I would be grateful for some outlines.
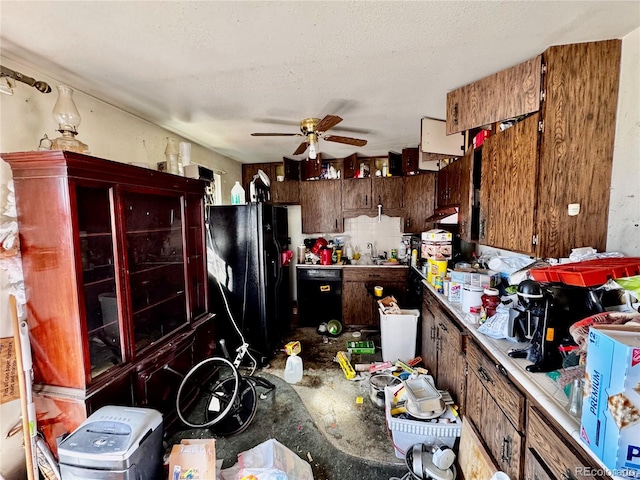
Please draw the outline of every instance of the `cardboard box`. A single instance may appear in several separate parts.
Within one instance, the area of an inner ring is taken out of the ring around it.
[[[441,229],[433,229],[426,232],[422,232],[421,238],[423,241],[440,242],[452,242],[452,233],[448,231]]]
[[[452,246],[451,242],[447,242],[441,241],[442,242],[430,241],[422,241],[422,247],[421,258],[426,259],[448,259],[452,258]]]
[[[588,340],[584,396],[581,419],[581,437],[586,445],[594,452],[614,475],[625,477],[640,478],[640,327],[607,325],[590,327]]]
[[[170,454],[169,465],[169,480],[208,480],[216,478],[216,470],[215,439],[183,439],[181,443],[173,446]]]

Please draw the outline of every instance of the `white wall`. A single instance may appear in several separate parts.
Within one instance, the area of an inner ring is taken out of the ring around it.
[[[164,161],[164,152],[167,136],[172,136],[178,141],[190,141],[77,91],[75,91],[73,97],[82,119],[77,138],[88,145],[91,155],[125,163],[132,162],[147,163],[156,170],[158,162]],[[52,113],[57,97],[56,80],[29,69],[6,58],[0,57],[1,65],[48,83],[52,86],[52,93],[44,94],[25,84],[18,82],[15,87],[13,96],[0,94],[0,152],[37,150],[39,141],[46,133],[51,140],[59,136]],[[0,405],[0,474],[7,479],[24,478],[24,455],[21,434],[6,440],[7,432],[20,418],[20,405],[18,400]],[[192,144],[192,162],[201,164],[213,169],[228,172],[221,177],[223,203],[229,203],[230,191],[236,180],[241,180],[241,164],[198,145]],[[0,265],[0,337],[12,337],[13,333],[8,300],[10,285],[5,271]],[[8,192],[7,185],[12,176],[10,166],[0,159],[0,224],[12,220],[4,215]]]
[[[614,153],[608,227],[607,250],[621,252],[628,256],[640,256],[640,27],[623,38],[622,51],[621,72]]]

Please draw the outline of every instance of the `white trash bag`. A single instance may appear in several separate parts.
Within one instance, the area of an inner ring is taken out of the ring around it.
[[[238,463],[229,469],[221,470],[222,479],[238,480],[251,475],[258,480],[314,480],[311,466],[292,451],[274,439],[270,439],[238,455]],[[232,472],[232,477],[226,474]]]

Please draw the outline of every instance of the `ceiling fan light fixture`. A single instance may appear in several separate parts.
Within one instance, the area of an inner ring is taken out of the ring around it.
[[[317,134],[313,133],[309,133],[311,134],[308,134],[308,141],[309,145],[308,154],[309,159],[315,159],[317,158],[318,150],[318,139]]]

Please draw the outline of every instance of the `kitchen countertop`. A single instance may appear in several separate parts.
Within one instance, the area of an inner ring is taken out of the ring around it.
[[[531,373],[526,370],[526,366],[532,363],[524,359],[517,359],[507,356],[510,348],[527,345],[523,343],[519,343],[507,340],[497,340],[478,332],[478,325],[470,322],[462,311],[461,304],[449,302],[445,296],[436,292],[435,288],[424,279],[422,284],[432,292],[438,300],[467,330],[477,342],[484,346],[491,355],[506,368],[509,374],[542,408],[548,416],[552,418],[572,437],[585,453],[606,471],[606,468],[599,459],[580,438],[580,419],[568,413],[567,408],[569,400],[563,389],[545,373]],[[418,269],[412,268],[416,272],[425,278]],[[612,478],[623,480],[622,477],[616,476]]]
[[[350,268],[354,267],[363,268],[385,268],[383,269],[391,268],[395,269],[402,268],[407,269],[410,267],[405,264],[386,263],[381,265],[369,264],[348,264],[350,265],[340,264],[325,265],[315,264],[294,264],[298,268]]]

